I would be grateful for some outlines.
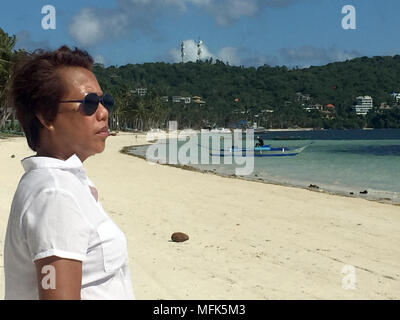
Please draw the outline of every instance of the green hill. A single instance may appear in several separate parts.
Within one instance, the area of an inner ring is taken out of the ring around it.
[[[228,126],[236,123],[241,120],[245,120],[249,123],[257,122],[259,126],[279,128],[295,127],[361,128],[366,126],[380,128],[400,128],[400,111],[391,93],[400,91],[400,55],[392,57],[365,57],[302,69],[289,69],[285,67],[272,67],[265,65],[258,68],[228,65],[218,60],[214,62],[210,60],[203,61],[171,64],[165,63],[149,63],[105,68],[100,65],[95,65],[94,70],[104,90],[111,92],[118,97],[120,112],[133,116],[141,114],[144,123],[155,116],[153,108],[157,104],[157,110],[163,113],[162,121],[158,125],[163,126],[169,120],[178,120],[180,127]],[[370,95],[376,108],[364,116],[356,115],[354,106],[356,96]],[[170,100],[173,95],[187,97],[200,96],[206,103],[202,105],[194,103],[174,103]],[[335,106],[334,111],[304,110],[316,104],[324,105],[331,104]],[[131,91],[137,88],[147,88],[147,96],[141,97]],[[379,110],[379,105],[384,102],[392,108],[385,110]],[[169,96],[168,102],[161,101],[161,96]],[[305,94],[309,94],[309,100],[300,98]]]

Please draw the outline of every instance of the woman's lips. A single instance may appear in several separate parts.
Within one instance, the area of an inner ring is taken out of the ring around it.
[[[102,128],[99,132],[95,133],[104,137],[108,137],[110,133],[108,129],[108,127],[106,127]]]

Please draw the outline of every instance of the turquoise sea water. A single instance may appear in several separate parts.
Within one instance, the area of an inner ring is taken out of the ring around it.
[[[287,185],[307,187],[311,184],[320,186],[318,190],[322,190],[350,196],[351,191],[354,196],[394,203],[400,203],[400,130],[323,130],[319,131],[268,132],[260,135],[264,140],[265,144],[269,144],[273,147],[295,147],[309,145],[302,153],[292,157],[254,157],[254,171],[245,178]],[[224,164],[221,158],[221,164],[187,164],[202,170],[207,170],[226,175],[231,175],[235,173],[235,169],[239,165],[231,164]],[[132,149],[131,153],[144,155],[147,147],[137,147]],[[363,190],[368,190],[368,194],[359,194]],[[177,147],[181,146],[185,142],[179,142]],[[292,140],[283,140],[287,137]],[[202,150],[199,146],[199,155]]]

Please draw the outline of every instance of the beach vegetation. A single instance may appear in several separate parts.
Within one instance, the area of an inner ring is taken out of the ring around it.
[[[15,45],[16,41],[16,36],[10,36],[6,33],[0,28],[0,109],[0,128],[4,127],[5,122],[12,114],[7,110],[8,104],[7,98],[9,87],[9,81],[11,76],[12,60],[12,51]]]
[[[12,70],[15,63],[28,54],[26,51],[21,49],[17,50],[14,48],[17,40],[15,35],[11,36],[9,35],[0,28],[0,131],[7,133],[13,133],[20,134],[21,130],[15,117],[14,109],[12,107],[9,98],[9,93],[11,81]]]

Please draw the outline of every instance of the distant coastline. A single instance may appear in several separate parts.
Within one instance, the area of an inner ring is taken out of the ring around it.
[[[281,131],[285,132],[286,130],[287,132],[294,131],[309,131],[326,130],[388,130],[386,129],[367,128],[357,129],[328,129],[320,128],[322,129],[310,128],[287,128],[285,129],[265,129],[265,132],[270,132]]]
[[[267,132],[284,131],[309,131],[318,130],[320,129],[308,128],[288,128],[286,129],[266,129],[263,131]]]

